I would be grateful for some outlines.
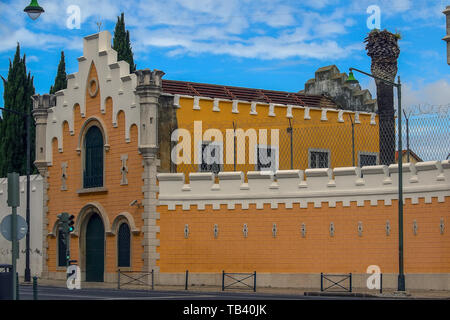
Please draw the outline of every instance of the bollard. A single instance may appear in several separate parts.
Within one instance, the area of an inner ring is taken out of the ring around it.
[[[188,290],[188,270],[186,270],[185,285],[185,290]]]
[[[38,300],[38,295],[37,280],[37,276],[33,276],[33,300]]]
[[[154,272],[153,268],[151,274],[152,286],[152,290],[154,290]]]
[[[322,293],[323,291],[323,273],[321,273],[320,276],[320,289]]]
[[[16,300],[20,300],[19,289],[19,282],[18,273],[16,273]]]
[[[349,286],[349,292],[352,292],[352,273],[350,273],[349,276],[349,283],[350,281]]]

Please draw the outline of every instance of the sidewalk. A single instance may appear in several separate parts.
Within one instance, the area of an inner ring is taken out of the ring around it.
[[[285,288],[257,287],[257,293],[302,295],[315,296],[348,296],[371,297],[401,298],[418,299],[440,299],[450,300],[450,291],[426,290],[412,290],[405,293],[399,293],[392,289],[383,290],[381,295],[378,290],[370,290],[354,289],[352,293],[320,292],[320,288],[316,290],[308,288]],[[117,283],[93,282],[82,282],[81,287],[86,288],[117,289]],[[222,288],[219,286],[196,286],[192,285],[188,287],[188,291],[193,292],[221,292]],[[38,279],[38,285],[43,286],[66,287],[66,280]],[[185,286],[168,286],[154,284],[154,290],[159,291],[185,291]],[[133,285],[128,285],[120,288],[124,290],[151,290],[151,286]],[[253,293],[253,291],[235,288],[233,292],[244,292]],[[20,284],[24,284],[21,279]]]

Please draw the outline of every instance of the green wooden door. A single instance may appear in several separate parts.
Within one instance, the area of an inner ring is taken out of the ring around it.
[[[86,281],[97,282],[103,282],[104,278],[104,244],[105,240],[104,237],[104,228],[103,223],[99,215],[95,214],[91,216],[91,217],[88,223],[86,233]]]

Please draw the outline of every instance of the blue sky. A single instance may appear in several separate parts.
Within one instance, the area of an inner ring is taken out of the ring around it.
[[[403,99],[405,106],[427,103],[441,105],[450,103],[450,67],[447,63],[445,42],[441,40],[445,35],[445,16],[441,13],[450,0],[378,0],[299,0],[293,1],[271,0],[133,0],[125,1],[103,0],[39,0],[39,4],[47,11],[38,19],[32,22],[23,11],[29,0],[0,1],[0,10],[3,22],[0,28],[0,75],[7,77],[9,61],[14,55],[16,43],[20,42],[22,53],[26,53],[28,70],[32,72],[37,93],[47,93],[54,81],[61,50],[65,51],[67,73],[77,72],[77,57],[82,55],[82,38],[98,31],[96,22],[102,21],[101,29],[113,32],[117,16],[124,11],[126,25],[131,34],[131,39],[137,67],[164,70],[168,79],[290,91],[303,90],[305,81],[314,77],[315,69],[335,63],[342,72],[348,72],[349,66],[370,71],[370,60],[365,51],[363,41],[368,33],[367,20],[370,15],[366,11],[370,5],[379,5],[381,16],[381,29],[401,32],[399,68],[399,74],[404,84]],[[67,8],[76,4],[81,10],[81,24],[79,29],[69,29]],[[363,87],[368,87],[375,96],[374,82],[362,75],[357,75]],[[3,83],[0,83],[0,106],[3,106]]]

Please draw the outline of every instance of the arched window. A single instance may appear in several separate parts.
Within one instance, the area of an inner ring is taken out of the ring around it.
[[[57,250],[58,254],[58,266],[61,267],[65,267],[67,266],[66,255],[66,242],[64,238],[64,233],[62,232],[58,232],[58,246]]]
[[[85,163],[84,172],[83,187],[86,188],[103,187],[103,147],[104,149],[103,136],[101,130],[97,126],[93,126],[88,129],[84,139],[85,143]]]
[[[118,235],[118,267],[130,267],[130,245],[131,241],[130,234],[130,229],[127,223],[122,223],[119,228]]]

